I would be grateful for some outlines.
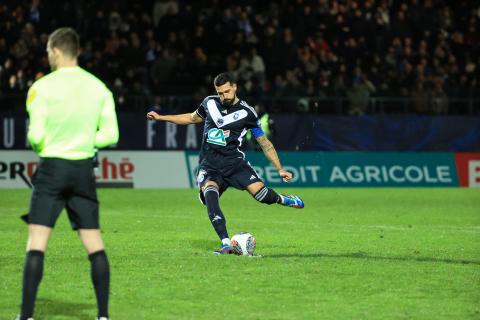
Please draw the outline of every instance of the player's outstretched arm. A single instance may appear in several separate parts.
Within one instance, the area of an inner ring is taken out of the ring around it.
[[[173,115],[160,115],[156,112],[155,111],[151,111],[147,113],[147,118],[151,120],[160,121],[164,121],[171,122],[177,124],[183,125],[200,123],[204,120],[197,114],[197,112],[181,114]]]
[[[264,135],[261,136],[256,138],[256,139],[258,143],[262,149],[266,157],[278,171],[280,176],[286,181],[287,181],[291,180],[293,176],[292,173],[288,172],[289,171],[284,170],[281,164],[277,153],[273,145],[269,139]]]

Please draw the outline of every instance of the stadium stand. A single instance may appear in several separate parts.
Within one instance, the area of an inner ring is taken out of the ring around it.
[[[199,1],[96,1],[92,0],[72,1],[21,1],[5,0],[0,5],[0,111],[23,110],[24,95],[34,80],[49,72],[45,49],[48,33],[60,26],[72,26],[80,33],[82,45],[81,65],[107,83],[114,93],[120,110],[144,110],[146,106],[164,104],[177,111],[183,108],[190,110],[193,102],[211,92],[212,76],[226,69],[237,76],[243,94],[255,102],[263,102],[281,99],[286,109],[273,111],[330,111],[328,107],[340,103],[340,112],[354,114],[383,111],[384,98],[395,112],[414,112],[419,114],[478,113],[479,106],[480,54],[480,4],[475,1],[460,0],[455,2],[426,0],[380,1],[371,0],[359,1],[309,0],[245,1],[221,0]]]

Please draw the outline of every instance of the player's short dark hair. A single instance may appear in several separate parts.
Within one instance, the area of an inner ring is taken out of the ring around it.
[[[226,73],[221,73],[217,75],[214,79],[214,85],[217,87],[221,86],[227,83],[228,82],[233,83],[231,84],[236,83],[236,81],[232,74],[225,72]]]
[[[79,37],[75,30],[71,28],[65,27],[57,29],[51,33],[48,40],[52,48],[56,48],[60,50],[65,54],[75,58],[78,57],[80,48]]]

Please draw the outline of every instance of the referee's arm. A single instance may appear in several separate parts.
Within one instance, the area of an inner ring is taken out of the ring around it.
[[[95,147],[99,148],[103,148],[110,145],[117,143],[119,138],[119,133],[114,101],[112,94],[110,91],[107,92],[105,100],[100,117],[98,126],[98,130],[96,134],[95,141]]]
[[[29,115],[29,127],[27,136],[28,140],[34,151],[38,153],[42,150],[44,142],[46,130],[46,113],[47,107],[45,99],[38,94],[36,89],[33,87],[29,90],[26,103],[27,107],[27,111]]]

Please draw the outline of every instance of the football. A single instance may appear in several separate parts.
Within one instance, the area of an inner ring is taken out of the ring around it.
[[[236,234],[232,237],[231,242],[236,254],[241,255],[252,256],[256,248],[256,240],[254,236],[250,233],[246,232],[243,232]]]

